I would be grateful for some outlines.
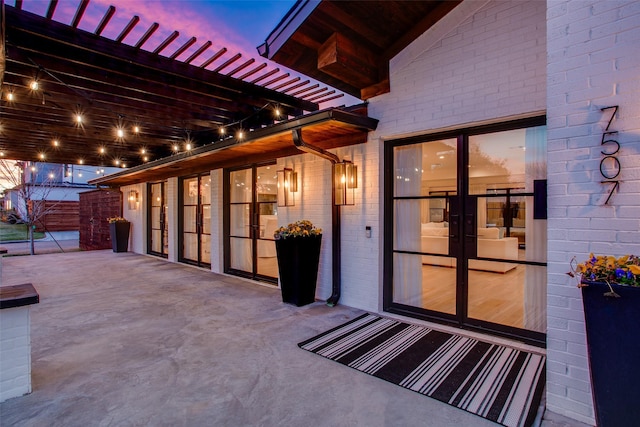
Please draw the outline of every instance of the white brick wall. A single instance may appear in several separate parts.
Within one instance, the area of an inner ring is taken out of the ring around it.
[[[0,310],[0,403],[10,398],[24,395],[31,392],[31,356],[30,333],[30,306],[25,306]]]
[[[504,118],[510,118],[535,112],[543,113],[545,108],[545,3],[540,1],[526,2],[519,1],[497,2],[468,1],[463,3],[431,29],[418,38],[391,61],[390,76],[391,92],[371,100],[369,114],[381,120],[376,134],[384,138],[425,132]]]
[[[210,226],[211,234],[211,271],[218,273],[224,273],[224,257],[223,238],[224,234],[223,225],[223,169],[218,169],[211,172],[211,222]]]
[[[146,253],[147,249],[147,189],[147,183],[138,184],[121,187],[120,189],[123,195],[123,217],[130,221],[131,224],[128,250],[136,253]],[[136,209],[129,209],[128,200],[130,190],[137,190],[140,201]]]
[[[640,64],[640,3],[631,1],[549,1],[547,13],[547,48],[548,52],[547,79],[549,227],[547,409],[589,423],[594,422],[581,297],[579,291],[565,274],[572,255],[584,260],[590,252],[615,255],[640,254],[640,180],[640,75],[638,71]],[[616,136],[621,145],[619,158],[622,168],[620,189],[612,198],[608,206],[603,205],[607,195],[607,187],[600,184],[601,137],[609,116],[601,114],[600,107],[619,105],[620,109],[610,128],[620,132]]]

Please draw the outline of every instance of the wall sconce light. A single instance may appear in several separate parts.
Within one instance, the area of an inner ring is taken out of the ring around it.
[[[293,193],[297,192],[297,173],[289,168],[285,168],[285,169],[277,171],[277,206],[293,206],[295,205]]]
[[[351,161],[345,161],[333,164],[334,172],[334,184],[335,204],[339,206],[342,205],[354,205],[355,193],[355,188],[357,188],[357,168]]]
[[[134,190],[130,190],[129,192],[128,199],[128,206],[129,210],[135,210],[138,208],[139,204],[139,195],[138,191]]]

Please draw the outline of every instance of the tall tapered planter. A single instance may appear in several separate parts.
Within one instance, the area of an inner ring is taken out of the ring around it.
[[[130,222],[126,221],[117,221],[109,223],[110,231],[110,237],[111,239],[113,252],[128,252],[128,245],[130,229]]]
[[[597,426],[602,427],[640,426],[640,406],[637,401],[640,394],[640,326],[640,288],[611,284],[613,289],[620,297],[603,296],[610,290],[605,282],[582,282],[588,285],[582,288],[588,351],[593,397]]]
[[[310,304],[315,301],[315,293],[322,235],[299,237],[275,240],[281,289],[283,302],[300,306]]]

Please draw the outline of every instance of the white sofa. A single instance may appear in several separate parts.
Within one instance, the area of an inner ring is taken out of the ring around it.
[[[427,255],[422,255],[422,263],[426,264],[450,267],[456,267],[456,259],[447,256],[449,248],[449,230],[446,223],[428,223],[422,224],[421,235],[421,251],[433,254],[441,254],[445,256]],[[477,228],[477,257],[518,260],[518,239],[514,237],[501,237],[503,230],[499,228]],[[469,260],[469,268],[472,269],[503,273],[515,268],[517,264],[479,260]]]

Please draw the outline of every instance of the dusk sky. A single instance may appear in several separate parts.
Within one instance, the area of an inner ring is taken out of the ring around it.
[[[176,58],[183,61],[207,41],[211,41],[212,45],[191,64],[198,66],[223,47],[228,49],[227,53],[207,69],[211,69],[240,52],[242,57],[222,72],[228,71],[254,57],[256,66],[265,62],[269,66],[255,75],[256,77],[277,67],[284,72],[291,72],[292,78],[300,75],[280,65],[271,62],[259,56],[257,49],[295,3],[295,0],[256,1],[251,0],[91,0],[78,28],[91,32],[95,30],[110,5],[116,6],[116,12],[102,35],[108,38],[115,39],[133,16],[139,16],[140,20],[132,32],[124,39],[124,43],[134,45],[155,21],[161,26],[143,46],[145,50],[152,51],[174,31],[179,31],[180,35],[161,54],[169,56],[192,37],[197,37],[196,43]],[[67,24],[71,23],[81,0],[60,0],[53,16],[54,20]],[[49,6],[49,0],[24,0],[22,9],[44,16]],[[345,96],[321,105],[321,108],[339,105],[351,105],[360,101],[346,94]],[[7,0],[6,4],[14,6],[16,0]]]

